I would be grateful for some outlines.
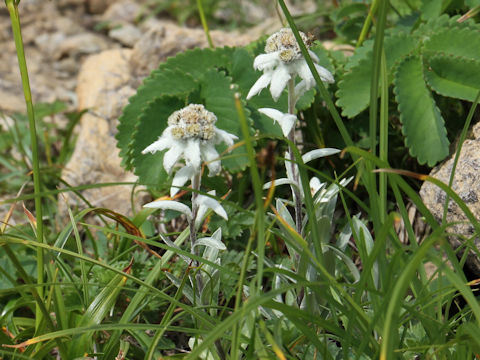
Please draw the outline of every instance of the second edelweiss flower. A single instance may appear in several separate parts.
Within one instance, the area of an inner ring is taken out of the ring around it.
[[[214,126],[217,119],[213,113],[205,109],[204,105],[196,104],[191,104],[186,107],[173,113],[168,119],[168,126],[157,140],[142,151],[143,154],[170,149],[164,154],[163,165],[167,173],[171,173],[173,167],[182,157],[185,159],[186,169],[180,170],[180,175],[189,177],[200,170],[201,161],[205,161],[209,170],[209,175],[213,176],[219,173],[221,165],[215,145],[224,142],[230,147],[238,137]]]
[[[298,76],[302,79],[295,87],[295,94],[297,98],[306,91],[310,89],[315,85],[315,81],[311,72],[303,56],[291,28],[283,28],[266,39],[265,53],[256,57],[254,61],[254,68],[264,72],[252,87],[247,96],[247,100],[260,93],[262,89],[270,85],[270,91],[274,100],[277,101],[289,80]],[[316,54],[312,51],[308,50],[322,81],[329,83],[333,83],[334,79],[332,75],[328,70],[317,64],[319,60]],[[309,47],[307,37],[303,32],[299,32],[303,42]]]

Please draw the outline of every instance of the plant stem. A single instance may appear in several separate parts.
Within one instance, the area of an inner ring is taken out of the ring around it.
[[[194,246],[196,242],[196,229],[195,224],[198,212],[198,206],[197,201],[198,193],[200,189],[201,177],[201,173],[199,172],[193,176],[191,180],[192,188],[192,195],[191,199],[192,207],[192,219],[189,224],[190,232],[191,254],[195,254]]]
[[[357,48],[361,46],[365,40],[366,38],[372,22],[373,17],[377,10],[379,5],[379,1],[383,1],[381,0],[375,0],[371,6],[368,14],[366,19],[364,23],[356,45]]]
[[[191,252],[194,256],[196,253],[195,248],[196,238],[196,220],[198,213],[198,208],[197,199],[200,188],[201,180],[201,172],[199,171],[193,176],[191,180],[192,188],[192,195],[191,199],[192,207],[192,218],[189,224],[190,236],[191,248]],[[196,285],[196,289],[200,299],[203,289],[203,282],[200,268],[195,273]],[[198,265],[196,261],[192,259],[191,263],[194,268]]]
[[[204,31],[207,37],[207,40],[209,44],[210,48],[215,48],[215,47],[211,38],[209,30],[208,25],[203,8],[202,0],[197,0],[197,5],[201,22],[204,29]]]
[[[294,182],[298,184],[298,186],[291,186],[294,198],[295,208],[296,224],[296,228],[297,232],[301,235],[302,229],[302,202],[300,190],[299,176],[296,165],[294,161],[294,155],[291,146],[289,146],[290,164],[293,178]],[[294,115],[295,115],[296,96],[295,95],[295,79],[290,79],[288,83],[288,113]],[[288,135],[288,139],[295,145],[295,124]]]
[[[24,50],[18,10],[18,2],[11,0],[5,0],[10,16],[19,66],[29,122],[30,134],[32,150],[33,176],[35,199],[36,227],[37,242],[43,243],[42,201],[41,200],[41,186],[37,137],[35,119],[27,67]],[[38,294],[40,299],[43,300],[44,289],[42,285],[44,282],[44,253],[42,247],[37,247],[37,274]],[[43,319],[42,314],[37,303],[36,310],[36,329],[39,329]]]
[[[385,53],[384,49],[382,49],[381,68],[380,75],[381,83],[381,92],[380,115],[380,133],[379,156],[382,161],[388,162],[388,110],[388,77]],[[387,214],[387,174],[382,172],[379,176],[380,213],[380,218],[381,224],[385,222]]]

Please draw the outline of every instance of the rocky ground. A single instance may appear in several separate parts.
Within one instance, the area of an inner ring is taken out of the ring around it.
[[[153,16],[152,6],[147,6],[147,0],[21,0],[19,10],[33,99],[34,103],[50,103],[58,100],[64,102],[69,110],[87,110],[76,129],[77,141],[73,155],[62,171],[62,179],[72,186],[110,182],[135,182],[135,176],[121,168],[115,138],[118,117],[129,98],[144,78],[165,59],[189,48],[208,46],[205,35],[200,26],[189,27],[179,26],[168,12]],[[6,7],[2,5],[0,9],[0,105],[0,115],[16,112],[25,112],[25,106],[9,17]],[[282,26],[272,6],[260,6],[258,1],[239,0],[236,5],[240,5],[248,18],[261,23],[242,31],[228,31],[212,30],[211,35],[216,46],[233,46],[244,45]],[[131,214],[130,186],[116,186],[89,190],[82,193],[92,205],[110,208],[126,214]],[[233,14],[226,7],[218,9],[218,15],[225,24]],[[66,118],[58,115],[52,119],[59,128],[66,126]],[[311,2],[302,2],[303,9],[292,7],[295,12],[308,11]],[[67,197],[70,206],[81,205],[80,199]],[[68,213],[61,208],[65,202],[61,197],[59,214]],[[0,116],[1,127],[9,122]]]
[[[19,7],[23,35],[34,102],[52,102],[58,99],[76,107],[77,100],[75,91],[78,73],[82,64],[88,56],[108,49],[121,48],[132,48],[141,41],[143,36],[154,28],[163,27],[166,33],[162,35],[167,41],[175,39],[175,43],[155,44],[166,49],[151,48],[150,52],[158,52],[157,61],[146,66],[144,59],[137,59],[140,63],[135,74],[143,75],[156,66],[160,60],[172,55],[183,48],[205,45],[204,35],[196,29],[182,29],[195,35],[185,37],[172,19],[155,17],[150,14],[150,8],[145,5],[146,0],[21,0]],[[24,112],[25,108],[19,76],[9,18],[6,8],[3,4],[0,8],[0,81],[0,112]],[[223,39],[219,33],[219,42],[233,41],[231,45],[242,44],[262,33],[262,28],[257,28],[250,36],[236,33]],[[258,7],[249,10],[257,16],[266,15],[264,8]]]

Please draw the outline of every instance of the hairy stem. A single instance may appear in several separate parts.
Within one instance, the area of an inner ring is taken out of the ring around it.
[[[191,249],[191,253],[195,255],[196,253],[195,248],[196,238],[197,240],[196,233],[197,230],[195,225],[199,207],[197,203],[198,193],[200,189],[201,179],[201,172],[197,172],[191,179],[192,189],[192,196],[191,200],[192,204],[192,218],[189,224],[190,234]],[[202,292],[203,288],[203,282],[200,269],[197,270],[195,277],[197,285],[196,289],[199,296]],[[195,267],[198,265],[196,261],[192,259],[192,266]]]
[[[296,230],[301,236],[302,228],[302,203],[301,194],[299,188],[300,185],[299,180],[299,175],[297,171],[297,167],[295,166],[293,150],[289,145],[290,164],[294,182],[298,184],[298,187],[292,186],[292,189],[295,205]],[[295,89],[295,80],[290,78],[288,85],[288,113],[294,115],[295,115],[295,106],[296,102]],[[294,125],[288,135],[288,139],[295,145],[295,127]]]
[[[190,232],[191,254],[195,254],[194,246],[196,242],[196,229],[195,224],[198,212],[198,205],[197,203],[198,193],[200,189],[201,177],[200,171],[193,176],[191,180],[192,188],[192,195],[191,199],[192,207],[192,219],[189,224]]]
[[[42,203],[40,194],[41,192],[41,186],[37,137],[34,111],[30,87],[27,67],[24,50],[18,10],[18,2],[13,0],[6,0],[6,4],[9,11],[14,38],[21,77],[28,117],[32,150],[33,176],[35,199],[36,227],[37,242],[43,243]],[[43,299],[44,290],[42,286],[44,282],[44,253],[42,248],[37,247],[37,274],[38,294],[40,299]],[[42,320],[42,314],[37,303],[36,315],[36,329],[39,329]]]

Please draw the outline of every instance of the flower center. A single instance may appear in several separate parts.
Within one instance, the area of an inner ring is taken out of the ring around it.
[[[168,119],[168,124],[171,128],[171,133],[174,138],[179,140],[182,139],[197,138],[201,140],[210,140],[215,134],[215,127],[214,125],[217,119],[215,115],[211,112],[206,110],[204,106],[200,104],[191,104],[186,107],[173,113]]]
[[[289,28],[282,28],[277,32],[273,34],[267,39],[265,49],[265,53],[279,52],[279,56],[280,60],[286,63],[296,60],[302,57],[301,51],[299,46],[291,29]],[[307,36],[303,32],[299,32],[303,42],[306,44],[307,48],[309,47],[308,40]]]

